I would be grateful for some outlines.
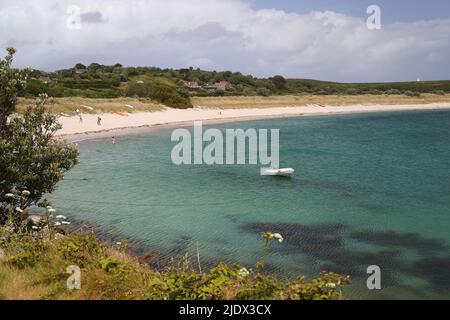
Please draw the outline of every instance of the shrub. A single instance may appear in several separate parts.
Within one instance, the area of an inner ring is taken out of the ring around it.
[[[276,76],[275,76],[270,79],[275,87],[276,89],[280,90],[285,88],[287,80],[282,76],[278,75]]]
[[[8,257],[6,260],[6,262],[20,269],[23,269],[29,267],[34,267],[38,262],[41,257],[41,252],[46,249],[45,243],[41,241],[30,236],[26,236],[22,237],[16,237],[12,239],[8,246]]]
[[[187,93],[179,92],[177,87],[159,83],[151,82],[149,83],[138,83],[129,85],[126,90],[126,95],[132,97],[136,97],[136,96],[141,98],[146,97],[170,107],[182,109],[192,108],[192,104],[188,96],[184,95]]]
[[[266,97],[270,95],[271,94],[270,90],[269,90],[265,88],[258,88],[256,92],[256,93],[258,96],[262,96]]]
[[[354,88],[350,88],[345,91],[347,93],[345,94],[352,95],[356,95],[360,93],[358,89]]]
[[[386,94],[391,95],[397,95],[401,94],[401,91],[397,89],[389,89],[385,91]]]
[[[85,234],[81,235],[74,235],[69,238],[65,239],[58,244],[57,250],[65,260],[70,261],[71,264],[75,264],[81,267],[86,267],[94,263],[92,261],[97,259],[103,252],[103,247],[95,240],[95,236],[92,234]]]
[[[418,92],[407,90],[404,94],[409,97],[419,97],[422,95]]]
[[[41,292],[39,298],[54,299],[139,299],[178,300],[182,299],[203,300],[255,300],[260,299],[293,300],[342,299],[342,288],[350,282],[350,278],[332,273],[324,273],[309,282],[302,277],[289,281],[279,281],[274,277],[247,269],[237,264],[232,265],[220,264],[205,272],[201,273],[192,268],[187,256],[178,263],[172,263],[165,271],[159,272],[152,270],[146,265],[139,264],[137,259],[122,251],[117,250],[97,241],[93,234],[72,234],[63,239],[45,243],[40,238],[24,237],[16,237],[8,243],[3,244],[6,254],[6,260],[0,261],[0,279],[2,275],[2,263],[8,263],[13,269],[14,274],[30,281],[20,284],[19,291],[39,285]],[[78,265],[82,272],[82,288],[79,292],[67,291],[66,286],[67,275],[65,272],[68,265]],[[9,284],[0,282],[0,292]],[[33,273],[28,270],[20,271],[33,266]]]

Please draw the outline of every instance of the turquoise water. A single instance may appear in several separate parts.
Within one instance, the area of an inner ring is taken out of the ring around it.
[[[118,137],[118,144],[112,145],[109,139],[80,142],[80,164],[71,171],[50,198],[55,206],[71,218],[96,224],[105,233],[117,239],[131,239],[145,250],[159,254],[160,262],[168,257],[195,253],[198,242],[203,265],[207,266],[219,261],[238,262],[250,268],[261,258],[263,245],[257,234],[262,231],[281,232],[285,238],[284,244],[274,243],[267,259],[267,271],[284,278],[302,274],[311,277],[323,269],[352,275],[354,283],[346,292],[352,298],[421,298],[450,298],[450,111],[389,113],[311,117],[244,122],[214,126],[218,128],[280,128],[281,167],[294,167],[297,171],[293,179],[259,176],[259,166],[176,166],[171,163],[171,149],[175,144],[170,141],[172,128]],[[366,267],[377,264],[382,270],[382,290],[374,292],[366,288]]]

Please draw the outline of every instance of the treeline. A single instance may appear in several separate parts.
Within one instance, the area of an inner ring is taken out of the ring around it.
[[[440,81],[431,81],[401,82],[379,83],[339,83],[299,79],[291,79],[287,81],[289,89],[296,92],[303,92],[321,95],[339,94],[348,95],[371,94],[379,95],[384,94],[392,95],[393,94],[405,94],[411,96],[417,96],[423,93],[444,94],[450,92],[450,81],[446,80]]]
[[[450,81],[439,81],[383,83],[340,83],[303,79],[286,79],[280,75],[268,78],[258,78],[251,75],[245,75],[239,72],[223,71],[225,72],[209,71],[194,68],[178,69],[163,69],[155,67],[124,67],[120,64],[107,66],[93,63],[88,66],[79,63],[72,68],[49,73],[36,70],[32,73],[27,89],[21,95],[28,96],[35,96],[42,92],[55,97],[78,96],[90,98],[113,98],[123,96],[145,98],[150,98],[169,106],[179,108],[188,108],[192,106],[189,98],[193,96],[256,96],[312,94],[317,95],[355,95],[370,94],[381,95],[385,94],[396,95],[404,94],[412,97],[419,96],[424,93],[443,94],[450,92]],[[215,88],[213,85],[221,82],[226,83],[228,88]]]

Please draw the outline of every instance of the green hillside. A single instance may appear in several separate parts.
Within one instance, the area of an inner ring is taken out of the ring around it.
[[[187,108],[192,107],[190,97],[239,96],[299,95],[305,94],[322,95],[360,95],[365,94],[386,95],[404,95],[416,97],[423,93],[443,94],[450,93],[450,80],[414,82],[376,83],[340,83],[303,79],[286,79],[281,76],[276,76],[269,78],[257,78],[250,75],[244,75],[238,72],[224,71],[225,72],[207,71],[192,68],[186,69],[162,69],[154,67],[124,67],[119,64],[107,66],[94,63],[88,66],[78,64],[73,68],[61,70],[51,73],[34,70],[26,90],[21,96],[30,97],[43,93],[56,97],[114,98],[119,97],[149,98],[169,106],[179,108]],[[220,82],[225,83],[229,86],[225,88],[216,87]],[[190,81],[192,85],[188,85],[185,81]]]

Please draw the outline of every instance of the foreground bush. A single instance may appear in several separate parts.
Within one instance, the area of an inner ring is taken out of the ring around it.
[[[319,277],[308,283],[302,276],[290,282],[281,282],[273,277],[257,272],[250,271],[238,265],[230,265],[220,264],[205,273],[199,273],[193,269],[186,258],[179,263],[171,265],[163,272],[154,271],[145,264],[139,262],[138,258],[126,253],[123,246],[108,246],[97,241],[92,234],[71,235],[58,240],[45,241],[35,234],[26,236],[14,237],[7,242],[0,243],[0,281],[0,299],[134,299],[152,299],[165,300],[170,299],[219,300],[233,300],[262,299],[280,300],[343,299],[341,288],[350,282],[350,278],[331,273],[322,273]],[[68,290],[66,284],[67,279],[66,268],[71,265],[79,266],[81,270],[81,290]]]

